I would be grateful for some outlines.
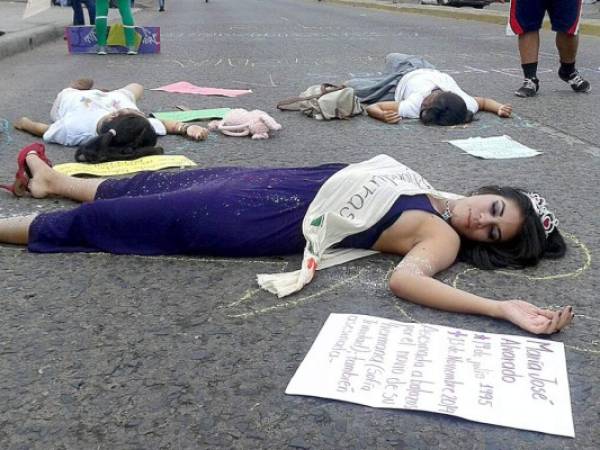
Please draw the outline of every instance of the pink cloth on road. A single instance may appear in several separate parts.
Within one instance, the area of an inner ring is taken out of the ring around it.
[[[157,88],[150,89],[156,91],[164,91],[174,93],[179,93],[196,94],[210,96],[216,96],[235,97],[246,94],[251,93],[251,90],[241,90],[227,89],[204,87],[200,87],[185,81],[175,83]]]

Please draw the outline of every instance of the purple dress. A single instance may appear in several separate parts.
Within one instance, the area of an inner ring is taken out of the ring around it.
[[[256,256],[301,253],[305,243],[300,225],[308,207],[323,183],[333,174],[343,168],[345,164],[329,164],[316,167],[276,169],[221,168],[201,169],[176,172],[145,172],[128,179],[108,180],[100,185],[94,202],[84,204],[72,210],[41,214],[34,220],[30,228],[29,250],[35,252],[92,252],[99,251],[122,254],[159,255],[184,254],[197,254],[227,256]]]
[[[40,214],[31,224],[28,247],[31,252],[93,252],[100,251],[118,254],[158,255],[193,254],[224,256],[269,256],[301,253],[306,245],[301,229],[304,215],[323,183],[336,172],[344,168],[346,164],[327,164],[315,167],[274,169],[224,168],[201,169],[176,172],[145,172],[128,179],[108,180],[100,184],[94,202],[84,204],[72,210]],[[380,222],[368,230],[345,239],[339,246],[370,248],[384,229],[391,225],[405,209],[420,209],[435,213],[427,197],[423,196],[401,197]]]

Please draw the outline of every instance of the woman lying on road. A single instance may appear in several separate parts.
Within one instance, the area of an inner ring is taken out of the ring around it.
[[[25,117],[16,121],[15,128],[43,138],[46,142],[50,142],[68,146],[79,146],[76,156],[77,161],[98,162],[119,159],[129,159],[151,154],[161,153],[162,149],[156,147],[157,135],[178,134],[197,140],[204,140],[209,132],[199,125],[189,125],[181,122],[148,118],[138,109],[136,103],[143,95],[143,85],[134,83],[117,90],[106,92],[93,88],[93,80],[84,79],[73,82],[70,87],[63,90],[58,94],[51,111],[51,117],[54,122],[50,125],[33,121]]]
[[[532,333],[555,333],[570,323],[573,314],[570,306],[558,311],[543,310],[521,300],[498,301],[485,298],[448,286],[432,277],[459,259],[484,269],[535,265],[543,257],[557,258],[565,255],[565,244],[557,228],[558,221],[540,196],[508,187],[484,187],[467,197],[437,191],[417,173],[384,154],[358,164],[328,164],[315,167],[289,168],[248,168],[228,167],[172,172],[148,172],[126,179],[80,179],[60,174],[50,167],[41,144],[33,144],[20,151],[18,176],[26,172],[28,192],[35,198],[58,196],[84,203],[71,210],[0,219],[0,242],[27,246],[31,252],[101,252],[147,255],[196,254],[237,257],[283,255],[304,252],[302,269],[293,273],[259,275],[259,285],[281,296],[297,291],[310,281],[317,266],[321,269],[376,252],[392,253],[405,256],[392,274],[389,285],[395,295],[416,303],[448,311],[483,315],[507,320]]]

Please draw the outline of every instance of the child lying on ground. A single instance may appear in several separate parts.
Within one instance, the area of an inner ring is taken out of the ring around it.
[[[156,146],[158,136],[169,134],[179,134],[195,140],[205,140],[209,131],[199,125],[190,125],[176,121],[147,118],[135,104],[143,95],[143,86],[136,83],[129,84],[123,88],[112,91],[93,89],[93,80],[83,79],[74,82],[58,94],[51,111],[51,117],[54,122],[50,125],[22,117],[15,122],[14,127],[38,137],[44,137],[44,141],[69,146],[79,146],[76,156],[78,161],[99,162],[116,159],[128,159],[153,154],[162,153],[162,149]]]

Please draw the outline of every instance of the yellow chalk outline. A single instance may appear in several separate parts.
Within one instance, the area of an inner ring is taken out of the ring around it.
[[[354,275],[316,293],[294,300],[278,303],[274,305],[245,313],[230,315],[226,315],[227,317],[234,318],[243,318],[245,319],[273,311],[279,309],[285,309],[291,307],[296,307],[309,301],[321,295],[336,289],[359,277],[367,269],[361,269]],[[254,295],[254,292],[253,294],[246,296],[234,303],[238,304]],[[258,288],[255,292],[262,290]]]
[[[286,309],[304,304],[326,293],[334,290],[354,280],[363,274],[368,269],[360,269],[356,274],[320,291],[298,299],[283,302],[267,307],[245,313],[226,315],[226,317],[246,319],[281,309]],[[495,271],[504,275],[519,277],[535,281],[578,277],[590,267],[592,259],[590,250],[575,235],[563,232],[563,236],[571,240],[584,253],[584,262],[582,266],[571,272],[561,274],[542,276],[523,275],[517,272],[501,270]],[[281,271],[287,267],[288,261],[272,261],[222,258],[200,258],[169,256],[153,256],[127,255],[130,257],[159,260],[173,260],[203,262],[222,262],[227,263],[231,262],[277,264],[282,266]],[[226,309],[235,307],[252,298],[263,289],[257,288],[251,288],[244,293],[241,298],[227,305],[217,307],[217,309]],[[600,350],[590,349],[563,343],[566,348],[583,353],[600,354]],[[393,307],[399,311],[404,317],[414,323],[422,323],[409,314],[398,302],[394,302]],[[467,268],[455,276],[451,286],[456,287],[460,278],[470,272],[480,270],[476,268]],[[576,317],[600,322],[600,319],[576,313]],[[396,266],[392,265],[383,278],[387,280]],[[113,256],[105,253],[96,253],[106,257]],[[553,306],[560,307],[558,304]]]
[[[590,268],[592,259],[591,252],[586,245],[581,242],[576,236],[568,233],[563,233],[563,235],[572,241],[576,246],[580,248],[584,255],[584,262],[582,266],[571,272],[559,274],[542,276],[533,276],[520,273],[515,271],[499,270],[494,271],[495,273],[499,273],[504,275],[527,279],[527,280],[536,281],[560,279],[567,278],[575,278],[580,276],[584,272]],[[481,269],[475,268],[467,268],[456,275],[452,283],[453,287],[458,289],[457,285],[459,280],[468,273],[474,271],[478,271]]]
[[[498,270],[494,272],[513,277],[522,278],[533,281],[542,281],[569,278],[576,278],[590,268],[592,260],[591,252],[588,247],[573,234],[563,232],[562,234],[580,248],[584,256],[584,261],[582,266],[571,272],[559,274],[542,276],[533,276],[520,273],[514,271]],[[476,268],[468,268],[455,275],[452,285],[455,288],[459,289],[457,285],[460,279],[471,272],[481,270]],[[600,354],[600,350],[587,349],[582,347],[566,344],[564,344],[566,348],[581,352],[596,354]],[[600,322],[600,319],[576,313],[575,317],[581,317],[585,319]],[[555,307],[560,308],[564,305],[553,305]],[[408,318],[408,314],[401,310]],[[598,345],[592,343],[590,345]]]
[[[316,293],[294,300],[279,303],[274,305],[249,312],[225,316],[232,318],[241,318],[245,319],[280,309],[298,306],[336,289],[354,280],[363,274],[368,269],[360,269],[356,274]],[[539,277],[521,274],[517,272],[500,270],[494,272],[505,275],[519,277],[535,281],[578,277],[591,266],[591,250],[574,235],[562,232],[564,236],[571,240],[584,253],[584,262],[581,267],[571,272],[560,274]],[[130,258],[142,258],[146,260],[159,260],[205,262],[232,263],[230,262],[272,264],[281,265],[281,271],[287,267],[288,261],[272,261],[226,258],[197,258],[191,257],[126,255]],[[258,288],[247,289],[241,298],[227,305],[220,306],[216,309],[232,308],[254,297],[262,289]],[[398,302],[394,302],[393,307],[399,311],[404,317],[414,323],[422,323],[410,315]],[[580,352],[594,354],[600,354],[600,350],[589,349],[563,343],[566,348]],[[481,269],[473,268],[468,268],[455,275],[452,285],[455,289],[460,279],[468,273]],[[100,255],[106,258],[122,255],[114,255],[101,252],[94,252],[87,255]],[[574,316],[594,321],[600,322],[600,318],[596,318],[580,314]],[[386,273],[384,279],[388,279],[395,266],[391,266]],[[598,345],[592,341],[591,345]],[[559,305],[552,305],[556,307],[562,307]]]

